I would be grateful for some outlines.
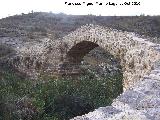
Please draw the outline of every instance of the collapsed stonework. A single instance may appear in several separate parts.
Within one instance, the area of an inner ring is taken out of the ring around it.
[[[146,77],[141,81],[136,83],[137,84],[133,87],[127,90],[114,100],[111,106],[101,107],[92,112],[89,113],[82,116],[79,116],[72,119],[73,120],[159,120],[160,118],[160,83],[159,79],[155,79],[156,77],[158,78],[160,73],[159,69],[160,67],[157,68],[150,73],[153,75],[150,75]],[[154,73],[155,74],[154,77],[153,76]],[[156,71],[156,75],[155,73]]]
[[[64,70],[60,66],[65,64],[69,64],[71,65],[80,63],[84,55],[94,48],[98,46],[109,52],[116,58],[120,60],[120,65],[122,66],[123,74],[123,82],[124,92],[116,99],[114,101],[111,106],[100,108],[88,114],[78,117],[72,119],[79,120],[131,120],[129,119],[138,120],[159,120],[160,118],[160,80],[160,45],[149,42],[149,39],[145,39],[133,33],[125,32],[103,27],[96,25],[85,25],[75,31],[64,37],[58,40],[42,39],[40,43],[31,44],[24,43],[23,47],[19,46],[22,43],[17,43],[17,47],[14,47],[17,52],[16,56],[10,59],[11,64],[21,71],[31,76],[38,76],[45,72],[53,74],[61,74],[62,70],[64,72],[68,72]],[[72,73],[74,69],[69,71]]]

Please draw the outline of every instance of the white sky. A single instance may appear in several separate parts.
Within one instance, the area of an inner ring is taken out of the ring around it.
[[[17,14],[26,13],[28,13],[32,11],[32,10],[35,12],[48,12],[52,11],[54,13],[58,13],[62,12],[68,14],[78,14],[76,15],[82,14],[107,15],[120,15],[138,15],[142,14],[149,15],[160,15],[160,1],[158,0],[0,0],[0,18],[1,18]],[[105,6],[107,5],[102,6],[96,5],[96,4],[92,6],[71,6],[65,5],[65,2],[93,2],[91,3],[100,2],[105,3],[110,2],[114,2],[119,3],[128,2],[130,1],[134,1],[141,2],[141,5],[139,6]]]

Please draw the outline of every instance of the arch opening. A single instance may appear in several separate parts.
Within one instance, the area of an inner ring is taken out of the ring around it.
[[[74,46],[68,51],[66,56],[68,61],[74,63],[80,63],[85,55],[87,54],[93,49],[99,46],[95,43],[88,41],[83,41],[79,43]]]
[[[92,109],[88,110],[85,114],[92,110],[97,108],[100,107],[111,105],[113,99],[114,99],[120,94],[123,92],[123,82],[122,67],[121,67],[119,59],[116,58],[96,43],[88,41],[83,41],[76,44],[72,47],[70,48],[66,54],[64,60],[62,65],[61,63],[62,74],[65,78],[68,75],[70,79],[66,79],[73,81],[73,84],[76,84],[76,89],[80,89],[82,88],[86,90],[84,94],[80,91],[79,91],[73,96],[78,96],[78,98],[82,98],[86,99],[90,101],[89,104],[92,105]],[[75,79],[75,70],[77,70],[76,77]],[[72,79],[72,75],[74,76]],[[87,96],[86,98],[83,96]]]
[[[86,71],[82,72],[81,69],[83,68],[81,68],[82,66],[92,64],[91,66],[98,67],[98,66],[102,68],[103,70],[106,69],[107,69],[109,73],[110,70],[108,69],[113,69],[115,68],[117,72],[122,72],[122,68],[120,59],[114,56],[107,51],[103,48],[101,47],[96,43],[89,41],[81,41],[69,49],[64,58],[64,60],[62,64],[60,65],[62,70],[63,71],[61,75],[63,74],[68,75],[74,75],[72,74],[80,75],[77,73],[83,73]],[[92,62],[96,64],[97,65],[93,65]],[[88,58],[90,59],[89,61],[87,60]],[[107,72],[106,70],[105,72]],[[108,65],[110,66],[107,66]]]

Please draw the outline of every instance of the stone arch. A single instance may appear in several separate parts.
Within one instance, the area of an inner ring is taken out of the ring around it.
[[[108,28],[106,28],[96,25],[85,25],[87,26],[83,26],[75,31],[64,37],[62,40],[66,47],[63,49],[66,49],[64,55],[63,55],[65,59],[70,59],[68,60],[74,62],[76,53],[80,55],[78,59],[77,57],[77,62],[81,61],[82,56],[92,49],[97,46],[99,46],[107,51],[111,54],[116,58],[120,60],[120,64],[122,67],[123,72],[124,90],[129,88],[134,85],[137,81],[141,80],[141,78],[152,70],[154,66],[155,61],[159,59],[158,55],[156,50],[154,50],[153,46],[155,45],[146,43],[145,40],[132,33],[124,32]],[[77,51],[73,51],[79,48],[81,50]],[[73,61],[71,60],[73,57]]]

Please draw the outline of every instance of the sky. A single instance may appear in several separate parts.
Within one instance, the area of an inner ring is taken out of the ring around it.
[[[113,15],[120,16],[131,16],[144,14],[145,15],[160,15],[160,1],[158,0],[0,0],[0,18],[4,18],[10,16],[18,14],[25,13],[25,14],[31,12],[32,10],[35,12],[44,12],[63,13],[77,15],[85,15],[89,14],[98,15],[109,16]],[[140,2],[140,5],[119,5],[121,4],[125,3],[123,2]],[[78,2],[83,4],[78,6],[76,5],[68,5],[68,3],[76,3]],[[105,4],[110,2],[111,3],[115,2],[117,5],[118,6],[108,5]],[[91,6],[92,5],[87,6],[87,3],[91,3],[95,4]],[[99,3],[103,3],[103,5],[98,5]],[[67,4],[64,3],[67,2]],[[85,4],[82,3],[85,2]]]

